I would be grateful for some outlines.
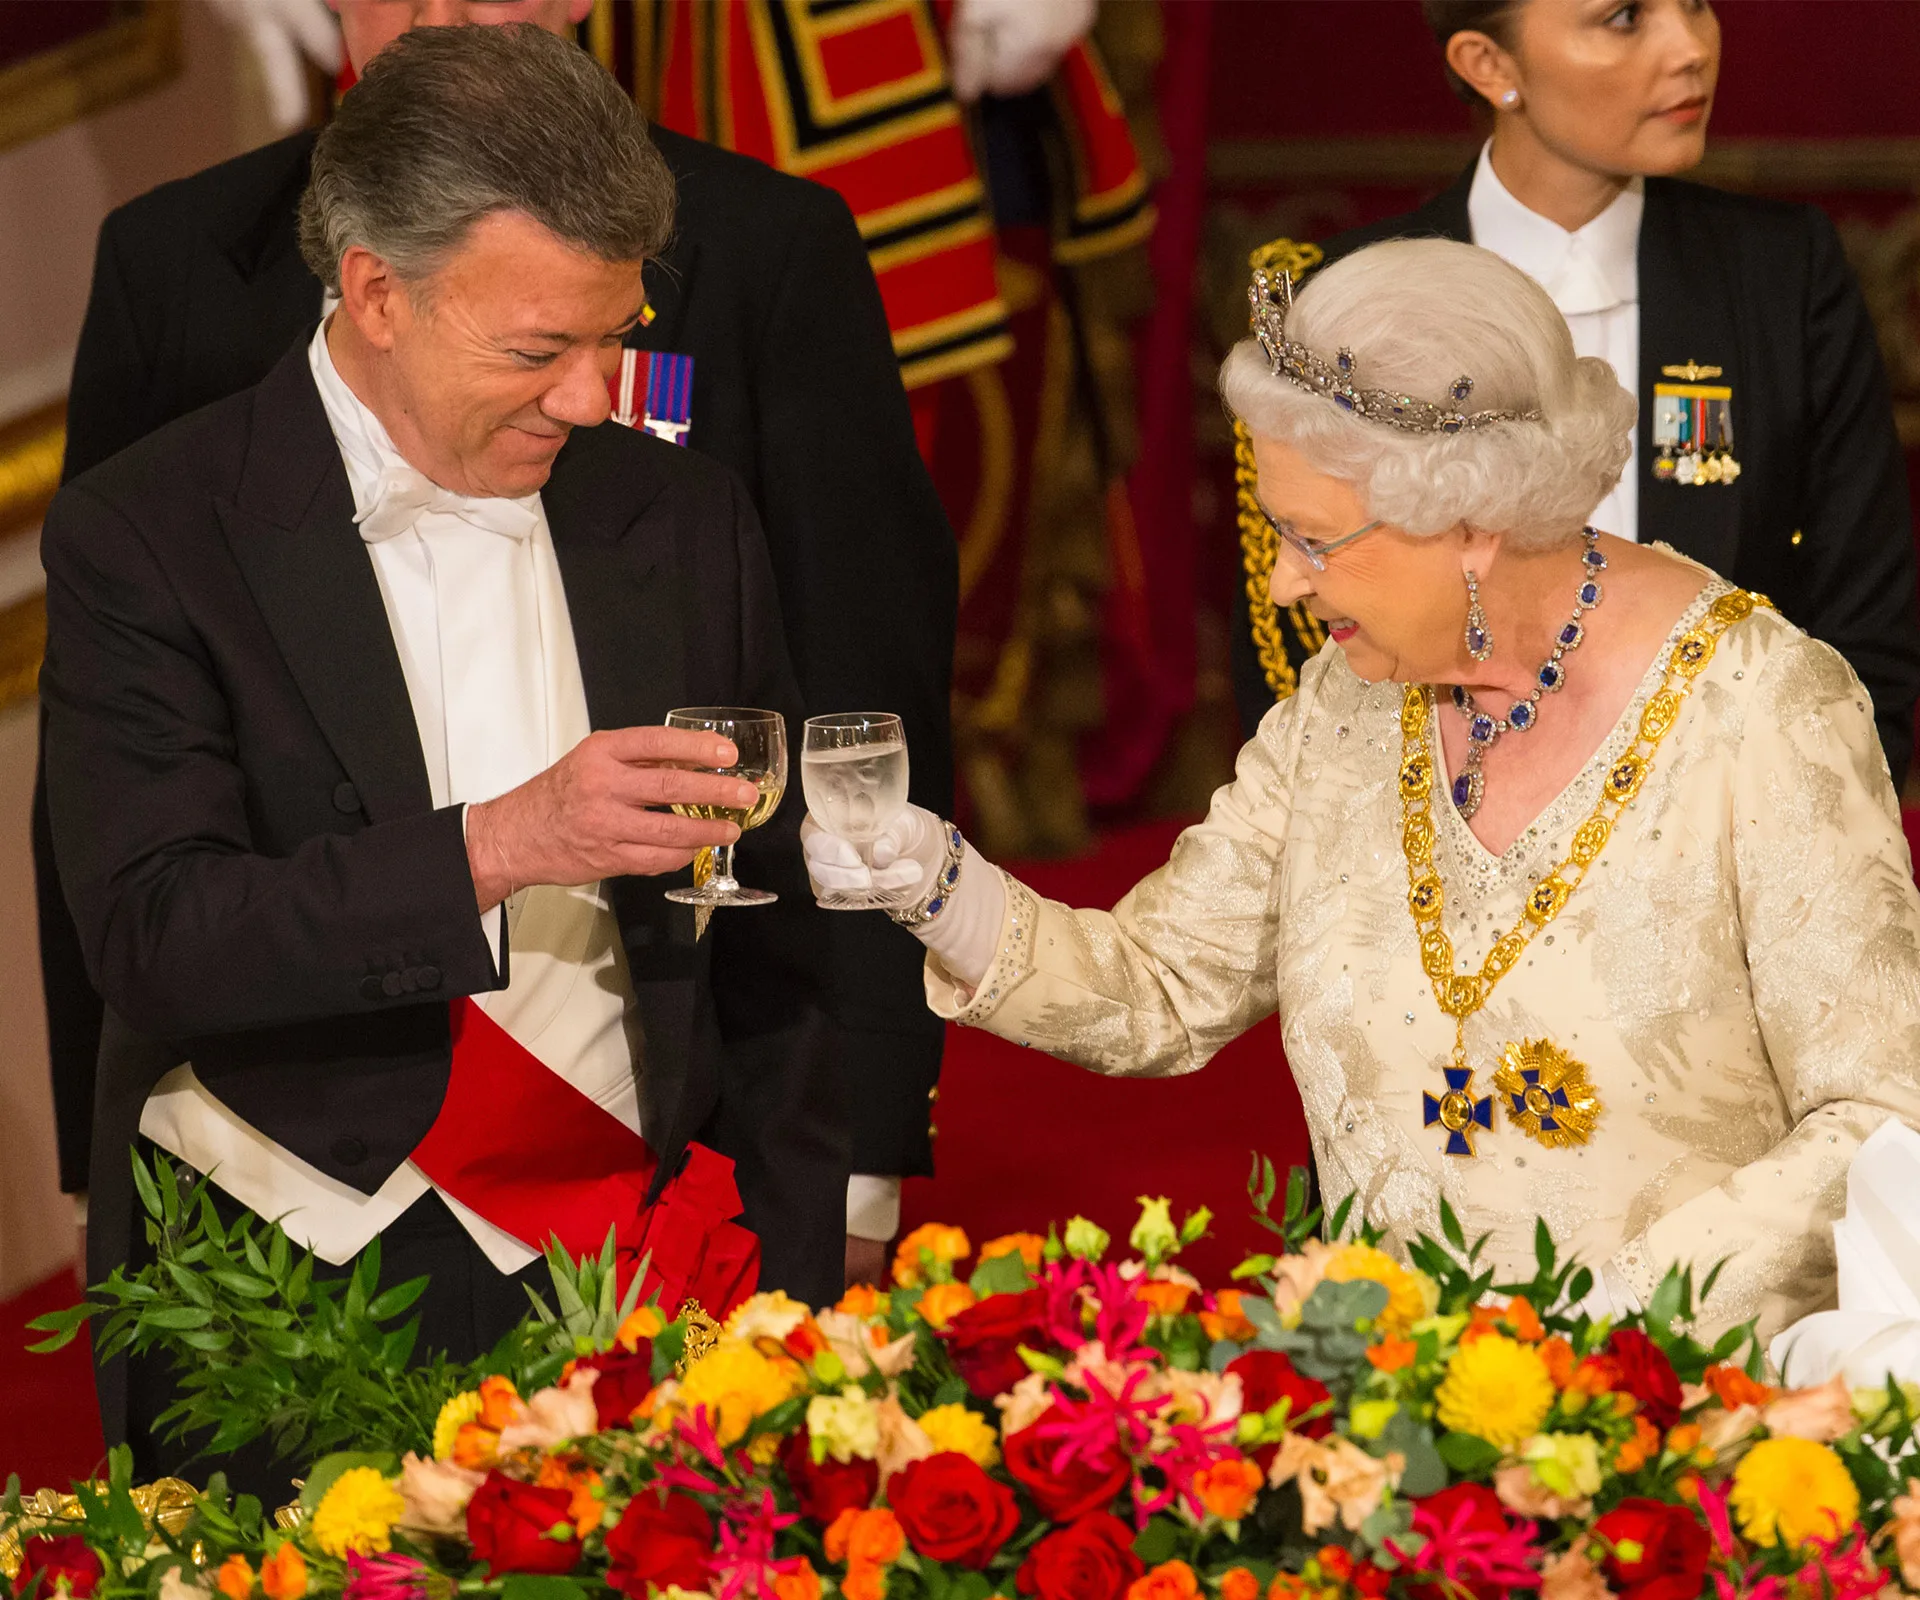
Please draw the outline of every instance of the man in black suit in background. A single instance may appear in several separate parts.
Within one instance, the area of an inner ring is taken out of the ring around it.
[[[679,440],[738,472],[765,528],[791,657],[807,711],[887,709],[903,716],[912,748],[912,800],[942,813],[953,803],[948,701],[958,580],[954,539],[917,450],[880,300],[852,215],[834,192],[663,129],[651,130],[679,188],[675,238],[645,270],[652,320],[627,335],[629,349],[692,356],[691,426]],[[114,212],[104,225],[69,401],[66,477],[70,479],[173,419],[259,381],[321,310],[322,288],[295,248],[295,214],[316,138],[309,130],[152,192]],[[895,1214],[887,1182],[932,1170],[927,1118],[944,1034],[921,1000],[919,946],[878,914],[842,914],[827,921],[836,1052],[847,1085],[856,1175],[849,1218],[848,1276],[878,1274]],[[56,878],[42,794],[35,805],[35,858],[63,1188],[86,1190],[100,1013]],[[528,20],[559,33],[585,13],[585,0],[338,0],[349,57],[359,70],[391,39],[415,24]]]
[[[525,1310],[518,1284],[552,1228],[577,1251],[615,1227],[636,1257],[655,1227],[730,1244],[731,1176],[762,1249],[765,1281],[819,1302],[839,1289],[847,1170],[840,1088],[821,1018],[820,916],[809,901],[790,807],[742,846],[742,875],[783,891],[778,905],[720,912],[705,933],[658,881],[737,830],[658,808],[751,805],[753,785],[708,771],[736,753],[716,735],[660,726],[677,704],[797,707],[758,521],[732,473],[697,454],[604,421],[622,334],[643,310],[642,264],[668,237],[674,186],[635,109],[591,58],[538,29],[421,29],[384,51],[319,143],[300,217],[300,249],[339,304],[253,387],[174,422],[64,486],[47,515],[46,772],[60,875],[108,1015],[94,1144],[93,1274],[136,1254],[128,1146],[150,1139],[337,1266],[380,1236],[390,1270],[430,1272],[420,1342],[460,1358],[485,1350]],[[167,1388],[136,1365],[125,1425],[143,1472],[161,1464],[150,1430]],[[707,1296],[716,1311],[752,1286],[742,1270]]]

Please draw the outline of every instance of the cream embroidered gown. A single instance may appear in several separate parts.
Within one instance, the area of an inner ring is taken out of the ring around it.
[[[1475,1094],[1487,1094],[1504,1043],[1549,1037],[1584,1064],[1603,1108],[1587,1145],[1547,1149],[1496,1112],[1472,1159],[1444,1155],[1445,1129],[1424,1124],[1422,1091],[1442,1094],[1454,1033],[1424,973],[1409,905],[1399,795],[1401,687],[1361,683],[1332,644],[1302,671],[1298,692],[1268,715],[1204,820],[1111,912],[1069,910],[1007,878],[1008,912],[995,965],[971,994],[930,957],[927,990],[936,1011],[1112,1075],[1167,1075],[1197,1070],[1226,1042],[1277,1009],[1328,1201],[1356,1192],[1366,1214],[1398,1238],[1436,1231],[1443,1193],[1504,1270],[1531,1275],[1533,1218],[1644,1301],[1669,1263],[1729,1261],[1705,1313],[1715,1327],[1758,1315],[1763,1336],[1833,1300],[1832,1221],[1844,1210],[1846,1169],[1857,1146],[1889,1115],[1920,1127],[1920,902],[1867,695],[1839,654],[1764,610],[1725,631],[1586,881],[1466,1025]],[[1435,856],[1458,970],[1477,971],[1494,940],[1516,924],[1529,886],[1560,862],[1665,676],[1670,649],[1661,650],[1605,746],[1503,857],[1489,854],[1434,785]],[[1713,578],[1669,638],[1669,649],[1729,587]]]

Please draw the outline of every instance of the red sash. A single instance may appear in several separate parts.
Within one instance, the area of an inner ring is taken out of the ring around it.
[[[539,1247],[554,1235],[574,1257],[598,1254],[612,1226],[624,1279],[649,1250],[652,1256],[641,1299],[658,1292],[662,1312],[670,1317],[689,1298],[719,1319],[754,1291],[759,1269],[759,1243],[749,1230],[732,1220],[742,1210],[731,1160],[697,1143],[689,1145],[684,1164],[652,1205],[645,1200],[659,1163],[644,1139],[542,1063],[467,997],[450,1006],[453,1048],[449,1087],[438,1118],[412,1158],[438,1188],[529,1246]]]

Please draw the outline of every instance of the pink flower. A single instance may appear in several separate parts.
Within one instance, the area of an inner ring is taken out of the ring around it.
[[[777,1532],[801,1520],[796,1514],[779,1514],[771,1489],[763,1488],[761,1501],[757,1504],[746,1498],[735,1498],[724,1508],[712,1565],[716,1577],[715,1600],[736,1600],[742,1594],[762,1600],[774,1600],[776,1578],[798,1567],[797,1557],[777,1562],[773,1556]]]
[[[1762,1409],[1761,1420],[1771,1433],[1777,1436],[1792,1436],[1823,1444],[1831,1443],[1854,1428],[1850,1389],[1842,1376],[1836,1375],[1823,1384],[1782,1394]]]
[[[1153,1455],[1150,1464],[1163,1472],[1164,1486],[1157,1495],[1147,1490],[1137,1477],[1135,1484],[1136,1522],[1143,1529],[1152,1513],[1179,1502],[1197,1524],[1206,1516],[1206,1508],[1193,1483],[1198,1474],[1222,1460],[1240,1457],[1233,1441],[1233,1424],[1229,1422],[1202,1428],[1182,1423],[1168,1429],[1168,1447]]]
[[[1171,1395],[1144,1393],[1151,1372],[1143,1365],[1129,1370],[1118,1392],[1111,1392],[1100,1383],[1091,1384],[1085,1400],[1077,1400],[1061,1388],[1054,1389],[1054,1405],[1037,1424],[1040,1438],[1053,1450],[1052,1471],[1061,1472],[1071,1461],[1095,1462],[1108,1453],[1116,1440],[1128,1455],[1144,1455],[1153,1437],[1153,1416],[1171,1404]]]
[[[407,1508],[400,1521],[406,1527],[439,1535],[464,1536],[466,1507],[487,1476],[479,1471],[460,1467],[451,1462],[427,1459],[410,1452],[403,1459],[399,1488]]]
[[[1047,1295],[1047,1321],[1055,1341],[1068,1350],[1076,1350],[1089,1339],[1084,1321],[1089,1308],[1093,1314],[1092,1339],[1103,1345],[1109,1359],[1123,1363],[1152,1356],[1140,1343],[1153,1314],[1150,1306],[1136,1296],[1121,1269],[1076,1259],[1049,1267],[1041,1280]]]
[[[599,1374],[596,1369],[576,1368],[566,1384],[538,1391],[525,1401],[525,1414],[502,1429],[497,1448],[502,1457],[521,1447],[549,1450],[566,1441],[591,1436],[599,1431],[598,1409],[591,1393]]]
[[[1541,1600],[1612,1600],[1612,1593],[1599,1571],[1588,1558],[1583,1549],[1575,1547],[1550,1559],[1541,1571]]]
[[[356,1551],[348,1554],[341,1600],[420,1600],[427,1590],[431,1570],[421,1561],[395,1553],[364,1555]]]
[[[1413,1531],[1426,1539],[1417,1554],[1409,1554],[1389,1538],[1383,1547],[1408,1568],[1410,1575],[1440,1578],[1453,1594],[1465,1589],[1479,1594],[1540,1586],[1542,1575],[1535,1564],[1538,1553],[1533,1543],[1534,1523],[1509,1523],[1484,1485],[1461,1484],[1414,1503]],[[1480,1524],[1498,1521],[1498,1529]]]

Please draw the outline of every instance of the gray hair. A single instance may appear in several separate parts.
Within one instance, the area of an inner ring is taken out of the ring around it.
[[[1450,386],[1463,373],[1475,381],[1466,410],[1540,411],[1541,420],[1495,423],[1450,435],[1406,432],[1358,417],[1272,373],[1264,352],[1252,338],[1238,342],[1221,369],[1220,387],[1227,404],[1252,432],[1288,443],[1316,470],[1352,484],[1374,517],[1415,534],[1438,534],[1461,524],[1503,533],[1520,546],[1539,548],[1573,539],[1618,479],[1630,453],[1637,408],[1605,360],[1576,356],[1565,319],[1539,284],[1486,249],[1443,239],[1406,239],[1370,245],[1314,274],[1298,294],[1286,334],[1330,361],[1341,347],[1353,350],[1356,384],[1443,403]]]
[[[379,51],[319,137],[298,218],[303,258],[332,293],[339,293],[339,264],[347,249],[358,244],[384,259],[406,282],[429,278],[461,244],[471,225],[496,212],[520,212],[570,244],[606,261],[635,261],[658,254],[670,237],[674,204],[673,176],[646,133],[645,119],[612,76],[578,46],[528,23],[413,28]]]

